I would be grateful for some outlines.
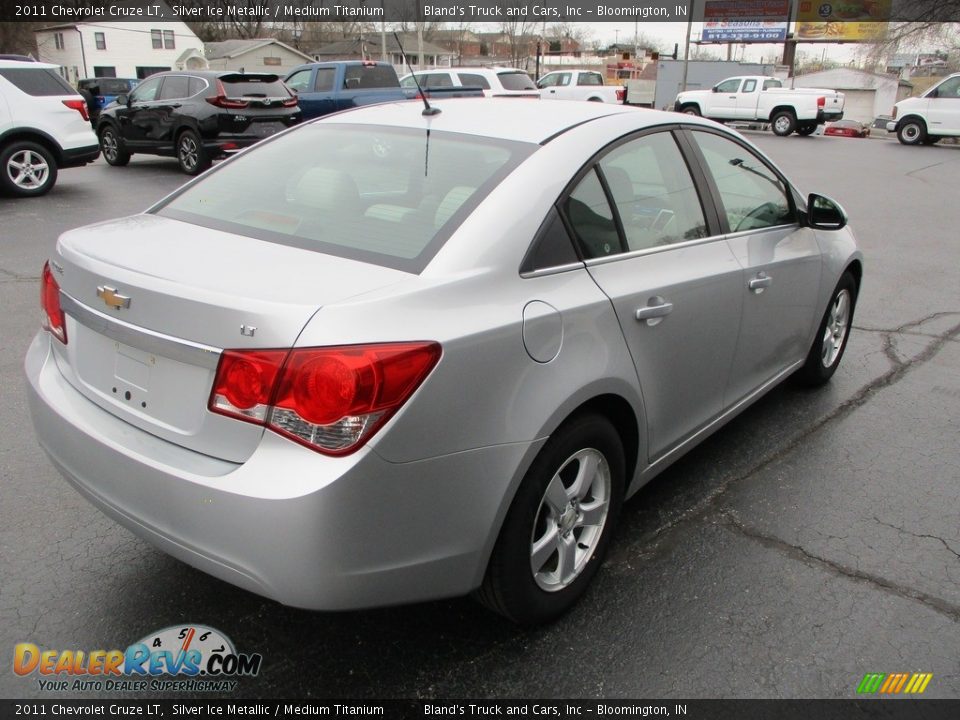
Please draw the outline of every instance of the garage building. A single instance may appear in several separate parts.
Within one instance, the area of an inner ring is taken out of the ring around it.
[[[886,75],[850,68],[838,68],[800,75],[794,77],[794,88],[811,87],[837,90],[845,94],[844,118],[870,123],[879,115],[889,115],[895,103],[911,95],[912,84],[894,75]]]

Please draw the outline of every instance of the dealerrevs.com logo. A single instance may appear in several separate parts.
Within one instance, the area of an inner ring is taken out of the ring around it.
[[[52,692],[99,691],[197,691],[228,692],[236,689],[239,677],[258,675],[262,662],[262,655],[238,653],[228,637],[215,629],[200,625],[171,626],[149,635],[121,650],[40,649],[36,644],[26,642],[17,644],[14,649],[13,668],[15,674],[26,677],[36,675],[39,689]]]

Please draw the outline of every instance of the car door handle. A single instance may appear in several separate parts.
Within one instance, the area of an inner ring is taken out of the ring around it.
[[[179,108],[183,105],[180,103],[172,103],[168,106],[171,108],[175,108],[173,109]]]
[[[758,275],[750,279],[748,283],[749,289],[756,294],[760,294],[764,289],[772,285],[772,277],[768,276],[765,272],[761,271]]]
[[[735,95],[731,95],[733,96],[728,96],[728,99],[735,99],[738,97]]]
[[[662,297],[657,296],[652,298],[648,301],[648,305],[637,309],[635,315],[637,321],[646,321],[647,325],[652,327],[662,322],[663,318],[670,314],[673,309],[673,304],[665,301]]]

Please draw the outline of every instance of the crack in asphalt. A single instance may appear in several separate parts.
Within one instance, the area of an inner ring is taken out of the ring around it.
[[[885,354],[888,345],[892,350],[887,356],[892,364],[891,368],[862,387],[847,400],[737,476],[727,479],[703,497],[702,501],[652,532],[647,541],[646,548],[640,548],[640,557],[648,557],[655,553],[663,536],[680,525],[705,518],[711,510],[723,511],[718,508],[718,503],[732,487],[747,479],[795,450],[811,436],[832,422],[846,417],[865,404],[878,392],[897,383],[911,370],[929,361],[949,342],[955,341],[960,333],[960,323],[934,336],[934,340],[920,353],[911,358],[902,359],[892,351],[893,336],[906,329],[918,326],[940,316],[960,314],[952,311],[939,311],[892,329],[873,329],[869,331],[885,333]],[[946,603],[956,613],[953,617],[960,620],[960,609]],[[911,591],[918,597],[926,595],[920,591]],[[790,545],[784,541],[772,537],[772,541]],[[886,584],[891,583],[881,578]],[[832,561],[822,560],[828,564]],[[882,581],[876,584],[883,586]]]
[[[40,276],[26,276],[0,267],[0,274],[7,277],[0,277],[0,283],[7,282],[15,282],[38,281],[40,280]]]
[[[721,525],[731,531],[735,531],[769,548],[777,550],[790,557],[809,565],[827,569],[835,574],[857,581],[869,584],[899,597],[922,603],[936,612],[947,617],[955,622],[960,622],[960,607],[943,599],[904,585],[899,584],[885,577],[850,567],[810,552],[802,546],[789,543],[773,535],[767,534],[746,525],[730,512],[722,512],[718,515]]]
[[[876,515],[872,518],[879,524],[890,528],[896,530],[902,534],[906,534],[919,539],[930,539],[937,540],[944,545],[946,549],[960,559],[960,552],[958,552],[944,539],[938,536],[930,534],[921,534],[915,533],[899,526],[882,521]]]
[[[879,328],[852,324],[850,328],[863,331],[890,334],[896,334],[905,333],[907,330],[918,327],[932,320],[947,316],[960,316],[960,311],[936,311],[916,320],[910,321],[893,329],[885,328]]]

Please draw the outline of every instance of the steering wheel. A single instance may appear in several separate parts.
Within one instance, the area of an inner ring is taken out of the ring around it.
[[[779,216],[780,208],[774,202],[766,202],[751,211],[739,221],[733,232],[738,232],[744,229],[753,229],[749,227],[743,228],[748,221],[758,220],[767,215],[774,217]],[[766,226],[772,223],[765,223]]]

